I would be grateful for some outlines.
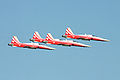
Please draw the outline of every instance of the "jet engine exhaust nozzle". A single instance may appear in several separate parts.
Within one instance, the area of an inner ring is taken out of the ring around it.
[[[67,36],[66,35],[62,35],[62,37],[67,38]]]
[[[11,43],[9,43],[8,46],[13,46],[13,44]]]
[[[32,39],[28,39],[33,42],[36,40],[34,39],[30,38]]]
[[[48,43],[48,41],[43,41],[43,43]]]

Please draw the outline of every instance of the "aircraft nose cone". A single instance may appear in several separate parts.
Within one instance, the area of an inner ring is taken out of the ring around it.
[[[55,50],[55,48],[50,48],[50,50]]]
[[[84,47],[89,48],[93,46],[86,45],[88,46],[84,46]]]
[[[104,40],[105,42],[109,42],[111,40]]]
[[[85,45],[82,47],[91,47],[93,46]]]
[[[51,50],[55,50],[57,48],[47,47],[46,45],[46,49]]]
[[[91,46],[85,46],[88,47],[93,47]]]
[[[97,37],[93,37],[93,40],[106,42],[110,41],[110,40],[103,38]]]

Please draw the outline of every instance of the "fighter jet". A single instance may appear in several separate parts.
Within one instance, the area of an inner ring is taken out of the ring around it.
[[[65,35],[62,35],[62,37],[66,38],[79,39],[86,40],[91,41],[89,40],[102,41],[106,42],[111,41],[103,38],[97,37],[94,35],[86,35],[88,34],[82,35],[83,34],[79,35],[74,35],[71,29],[68,27],[66,30]]]
[[[13,36],[11,43],[7,44],[10,46],[15,47],[20,47],[32,49],[43,49],[50,50],[54,50],[55,48],[48,47],[43,45],[39,45],[38,43],[20,43],[17,37],[15,36]]]
[[[40,42],[48,44],[60,45],[65,46],[72,46],[85,47],[91,47],[91,46],[79,43],[75,42],[71,40],[66,40],[54,39],[50,33],[47,34],[46,39],[41,38],[38,32],[35,32],[32,39],[29,40],[35,42]]]

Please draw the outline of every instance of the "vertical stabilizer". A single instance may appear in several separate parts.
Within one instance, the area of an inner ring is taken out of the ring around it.
[[[66,30],[65,35],[74,35],[71,29],[68,27]]]
[[[34,32],[33,39],[41,39],[41,38],[38,32]]]
[[[50,33],[48,33],[46,37],[46,40],[54,40],[54,39]]]
[[[13,36],[11,43],[20,43],[17,37],[15,36]]]

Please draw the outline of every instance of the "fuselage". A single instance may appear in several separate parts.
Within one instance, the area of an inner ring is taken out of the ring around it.
[[[38,43],[10,43],[7,45],[14,47],[20,47],[33,49],[38,49],[36,48],[40,49],[44,49],[53,50],[55,48],[51,48],[43,45],[39,45]]]
[[[37,39],[33,41],[40,42],[48,44],[60,45],[67,46],[72,46],[85,47],[89,47],[91,46],[87,45],[75,42],[68,40],[61,40],[57,39],[49,40],[44,39],[38,40]]]
[[[62,35],[62,37],[69,38],[76,39],[89,40],[90,42],[90,40],[103,41],[109,41],[109,40],[102,38],[91,35]]]
[[[39,39],[35,39],[31,38],[30,41],[37,42],[42,42],[46,40],[41,38]]]

